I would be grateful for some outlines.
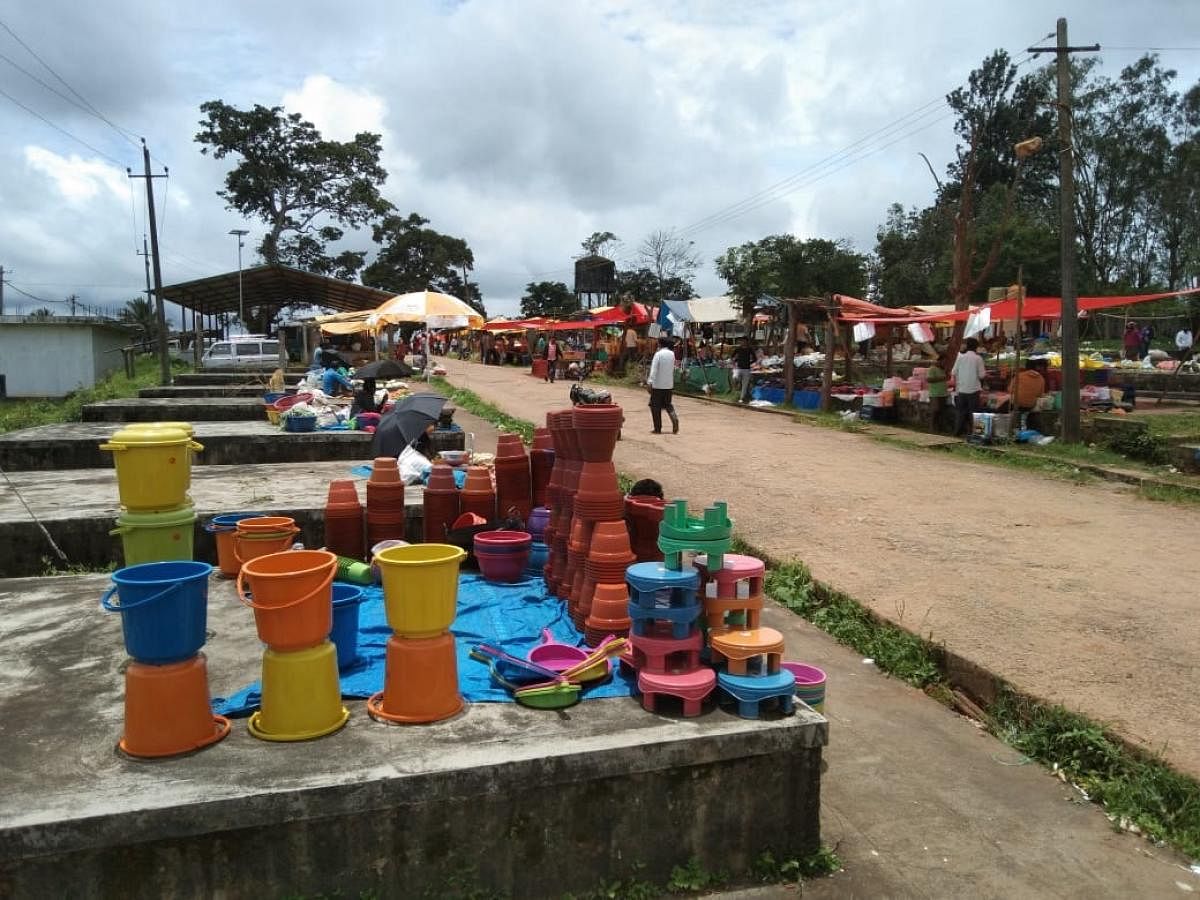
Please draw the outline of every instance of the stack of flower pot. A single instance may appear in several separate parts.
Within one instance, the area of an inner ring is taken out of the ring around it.
[[[547,425],[551,432],[555,448],[555,455],[550,481],[547,486],[547,496],[551,517],[544,536],[551,553],[544,573],[548,590],[562,599],[567,599],[571,585],[567,577],[568,557],[574,507],[574,498],[582,465],[573,425],[573,410],[566,409],[547,413]]]
[[[699,574],[694,568],[668,569],[660,562],[643,562],[628,567],[626,574],[629,596],[629,613],[632,620],[631,646],[626,661],[638,672],[638,687],[643,697],[643,707],[653,712],[659,697],[668,696],[680,699],[685,717],[699,715],[703,703],[717,683],[713,670],[701,665],[700,652],[702,641],[699,620],[702,608],[698,592]]]
[[[491,474],[487,468],[480,466],[468,466],[466,479],[460,494],[460,510],[461,514],[472,513],[480,516],[489,523],[496,519],[496,496]]]
[[[466,554],[461,548],[445,544],[419,544],[385,549],[375,558],[381,570],[387,621],[393,632],[387,644],[384,690],[372,696],[367,703],[368,713],[376,720],[395,723],[421,723],[437,721],[455,715],[464,705],[458,686],[455,640],[449,629],[455,620],[459,567]]]
[[[423,540],[427,543],[444,542],[453,523],[460,513],[460,495],[454,479],[453,470],[449,465],[440,464],[433,466],[423,497]]]
[[[125,648],[131,659],[125,670],[125,723],[119,748],[130,756],[148,758],[166,757],[190,752],[220,741],[229,733],[230,725],[227,719],[213,714],[209,697],[205,656],[200,651],[206,640],[207,585],[212,565],[191,561],[166,561],[129,566],[112,573],[113,585],[100,600],[105,609],[121,614]]]
[[[516,518],[523,522],[528,518],[533,506],[532,499],[530,461],[519,434],[512,433],[499,435],[495,460],[495,473],[497,512],[501,519]]]
[[[372,546],[384,540],[403,540],[405,536],[405,486],[400,476],[397,460],[391,457],[379,457],[374,460],[371,475],[367,483],[366,534],[366,546]]]
[[[630,495],[625,497],[625,519],[629,530],[632,549],[639,562],[660,561],[664,558],[658,547],[659,529],[666,501],[661,498],[650,495]]]
[[[330,482],[324,516],[326,548],[337,555],[359,560],[365,557],[364,519],[363,510],[354,482],[349,479],[338,479]]]
[[[193,453],[204,448],[193,440],[194,429],[188,423],[162,422],[131,425],[116,432],[100,449],[112,452],[117,475],[119,496],[122,509],[112,534],[121,536],[125,566],[162,561],[192,559],[194,526],[196,515],[188,493]]]
[[[341,703],[337,651],[330,637],[333,625],[333,584],[339,557],[325,550],[291,550],[250,559],[243,564],[237,580],[237,598],[253,609],[259,639],[267,646],[262,660],[261,707],[248,722],[249,733],[262,740],[286,742],[307,740],[333,733],[345,725],[350,713]]]
[[[473,552],[481,573],[487,581],[501,583],[512,583],[522,580],[525,576],[532,545],[532,536],[527,532],[504,530],[480,532],[473,537]]]
[[[631,622],[628,612],[628,596],[625,584],[626,569],[635,561],[624,521],[607,521],[594,524],[589,549],[585,560],[583,589],[577,607],[577,616],[583,620],[583,630],[588,646],[598,646],[607,637],[623,637],[628,636]]]
[[[530,458],[532,503],[534,507],[547,506],[547,488],[551,477],[555,455],[553,437],[549,428],[537,427],[534,431],[533,443],[529,453]]]
[[[527,520],[527,529],[532,539],[529,559],[526,570],[529,575],[541,577],[549,556],[549,549],[545,542],[545,534],[550,518],[550,510],[545,506],[537,506],[531,512]]]

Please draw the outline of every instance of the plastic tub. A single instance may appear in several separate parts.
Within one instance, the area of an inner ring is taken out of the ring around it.
[[[122,568],[112,574],[113,584],[100,599],[104,610],[120,613],[126,651],[136,661],[153,665],[162,665],[181,661],[195,655],[205,643],[208,579],[213,567],[207,563],[190,561],[148,563]],[[118,602],[111,600],[116,593]]]

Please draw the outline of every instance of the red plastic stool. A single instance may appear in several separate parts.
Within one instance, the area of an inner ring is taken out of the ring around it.
[[[703,638],[698,630],[681,639],[670,637],[670,632],[668,628],[665,633],[657,633],[641,635],[635,634],[631,635],[632,654],[632,666],[639,672],[657,675],[680,674],[690,672],[700,667],[700,650]]]
[[[664,695],[681,699],[684,717],[695,717],[701,713],[703,700],[711,694],[716,684],[716,673],[710,668],[698,668],[693,671],[682,674],[658,674],[641,671],[638,677],[638,687],[642,695],[642,704],[644,709],[654,713],[659,697]]]

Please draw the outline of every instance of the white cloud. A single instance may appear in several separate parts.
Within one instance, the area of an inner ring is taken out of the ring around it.
[[[73,153],[69,156],[63,156],[41,147],[30,145],[23,148],[26,165],[35,172],[49,178],[62,198],[75,207],[83,207],[99,197],[104,200],[127,199],[129,191],[128,174],[98,159],[85,159]]]
[[[306,77],[299,89],[284,93],[281,104],[290,112],[299,112],[316,126],[325,138],[340,141],[350,141],[359,132],[385,133],[384,125],[386,105],[382,99],[368,90],[357,89],[338,82],[323,73]]]

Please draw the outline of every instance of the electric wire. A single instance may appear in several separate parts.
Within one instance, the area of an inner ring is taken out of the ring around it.
[[[124,168],[125,166],[108,154],[100,150],[63,128],[29,107],[0,88],[0,95],[69,138],[119,167]]]

